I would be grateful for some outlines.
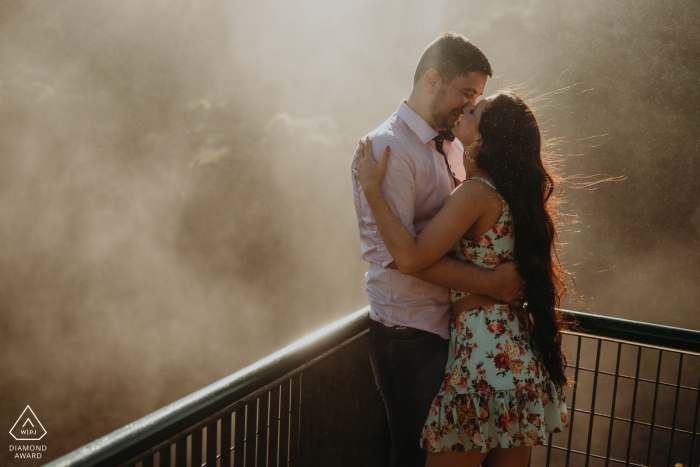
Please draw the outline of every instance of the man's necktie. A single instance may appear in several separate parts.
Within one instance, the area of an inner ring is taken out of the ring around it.
[[[443,144],[445,140],[452,142],[455,138],[455,137],[450,130],[445,130],[447,131],[442,131],[438,132],[438,136],[434,138],[436,148],[439,153],[446,157],[446,155],[443,149]]]
[[[444,160],[449,173],[451,174],[454,179],[455,175],[450,166],[445,153],[443,149],[443,144],[445,140],[450,141],[450,142],[454,141],[455,137],[450,130],[438,132],[438,136],[434,138],[436,148],[439,153],[443,155]]]

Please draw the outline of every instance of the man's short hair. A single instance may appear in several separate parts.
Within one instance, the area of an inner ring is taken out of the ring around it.
[[[467,76],[471,72],[481,72],[492,78],[493,73],[489,61],[481,50],[462,35],[449,32],[445,32],[429,45],[424,51],[417,66],[414,77],[414,85],[420,81],[428,70],[434,69],[439,72],[443,82],[448,83],[456,77]]]

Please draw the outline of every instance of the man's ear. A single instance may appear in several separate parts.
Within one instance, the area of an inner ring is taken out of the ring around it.
[[[429,69],[424,76],[423,86],[425,90],[430,94],[434,94],[442,83],[442,79],[438,71],[434,69]]]

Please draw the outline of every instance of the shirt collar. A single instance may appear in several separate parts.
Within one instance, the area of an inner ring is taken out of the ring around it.
[[[402,101],[397,111],[397,114],[418,137],[422,142],[425,145],[439,134],[413,110],[406,104],[406,101]]]

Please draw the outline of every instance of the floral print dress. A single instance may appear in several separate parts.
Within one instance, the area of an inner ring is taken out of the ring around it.
[[[507,305],[491,305],[463,311],[452,319],[450,325],[451,336],[449,356],[443,385],[433,402],[421,436],[421,446],[429,452],[478,450],[483,453],[495,448],[541,445],[545,442],[545,432],[559,432],[569,425],[563,390],[551,380],[545,367],[530,345],[527,327]],[[496,224],[487,233],[472,239],[461,239],[449,253],[452,257],[488,268],[513,259],[514,236],[512,217],[507,204],[492,184],[483,178],[473,177],[482,181],[495,190],[502,202],[502,213]],[[467,295],[458,291],[450,291],[453,302]]]

